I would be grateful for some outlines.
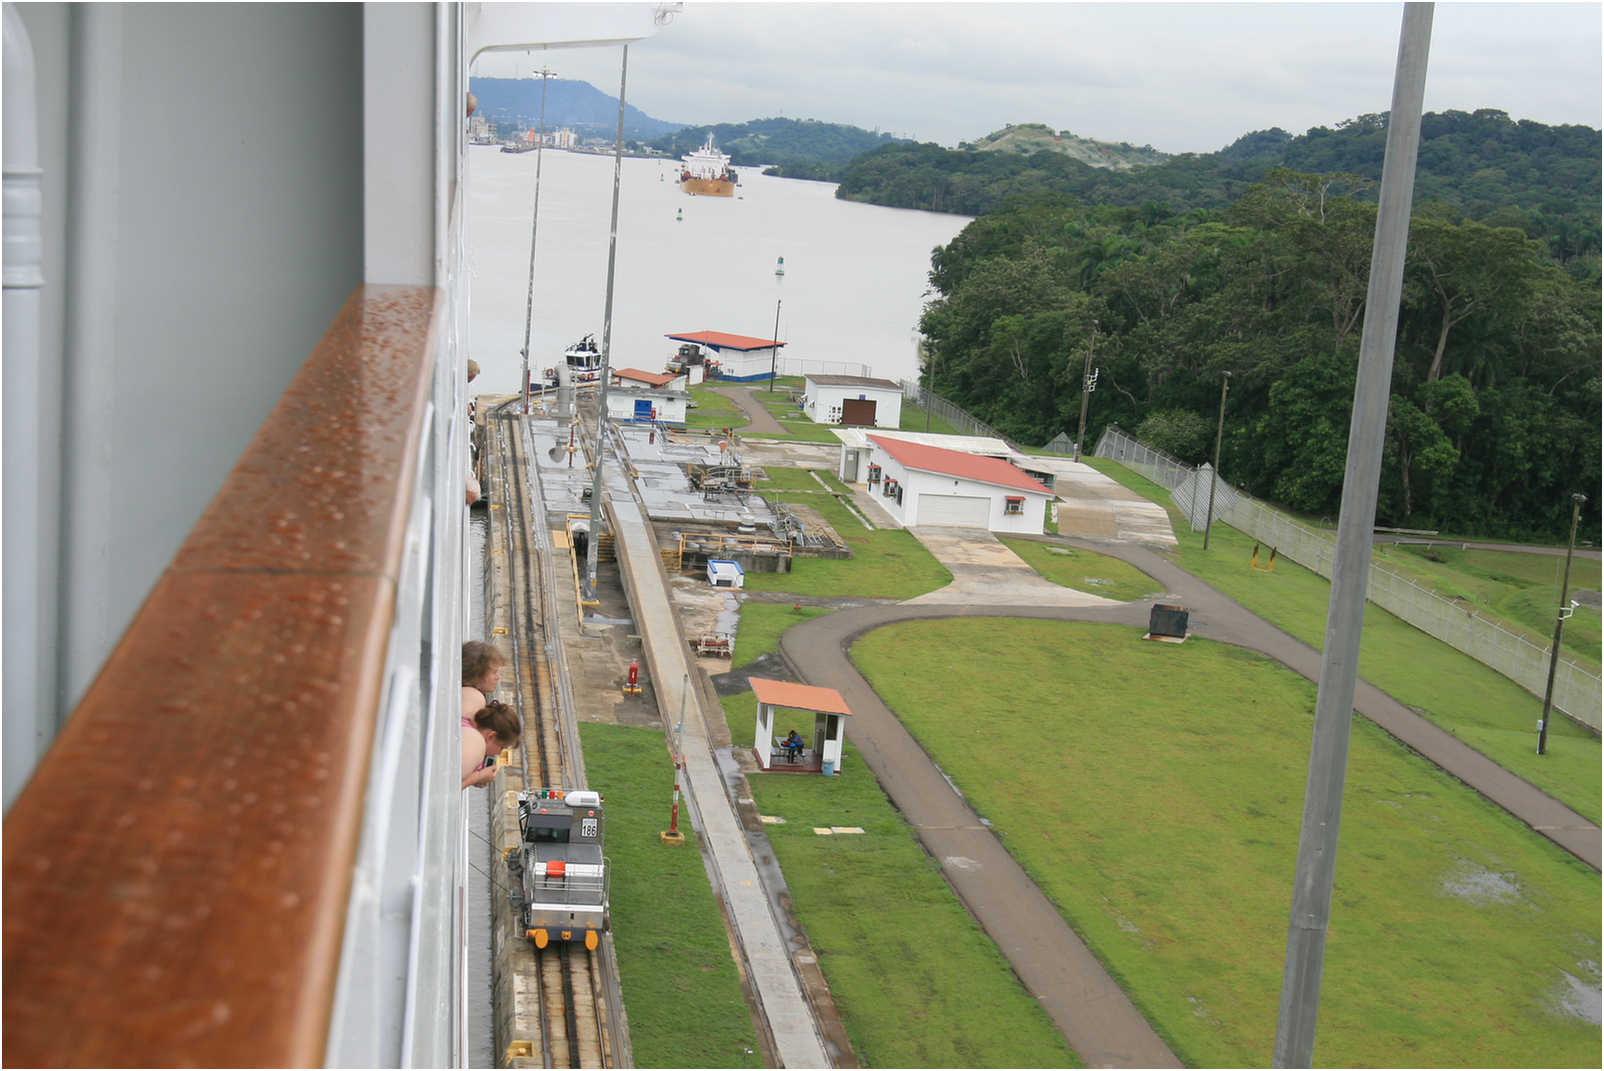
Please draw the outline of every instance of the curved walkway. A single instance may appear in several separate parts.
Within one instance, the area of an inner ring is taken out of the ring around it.
[[[859,635],[898,621],[952,617],[1022,617],[1146,626],[1147,602],[1094,606],[1014,605],[920,602],[842,610],[792,627],[780,639],[780,653],[802,681],[830,682],[843,696],[854,713],[852,735],[860,754],[938,863],[943,874],[1083,1060],[1093,1066],[1179,1066],[1178,1061],[1062,917],[852,664],[846,650]],[[1361,679],[1356,688],[1355,709],[1417,752],[1594,867],[1600,868],[1600,828]],[[1042,537],[1057,542],[1115,556],[1147,573],[1188,606],[1192,633],[1261,652],[1311,680],[1319,680],[1320,654],[1150,550],[1129,545]]]
[[[786,434],[786,430],[753,395],[750,387],[721,385],[709,388],[731,399],[748,419],[748,424],[744,427],[737,429],[742,436],[782,436]]]

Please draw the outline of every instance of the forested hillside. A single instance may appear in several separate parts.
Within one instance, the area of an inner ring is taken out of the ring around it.
[[[1211,453],[1222,374],[1232,371],[1221,471],[1251,492],[1303,512],[1334,517],[1338,510],[1375,215],[1370,184],[1361,178],[1266,170],[1259,181],[1223,186],[1224,165],[1206,168],[1194,157],[1191,172],[1209,209],[1177,199],[1178,213],[1146,197],[1096,206],[1058,193],[1019,198],[975,221],[931,258],[934,298],[922,320],[936,390],[1018,440],[1039,443],[1077,426],[1083,362],[1090,346],[1101,374],[1090,404],[1088,444],[1111,422],[1186,460],[1198,463]],[[1539,198],[1496,203],[1457,187],[1453,204],[1419,200],[1411,231],[1378,523],[1484,534],[1566,536],[1572,491],[1588,493],[1584,534],[1598,539],[1597,487],[1600,461],[1600,302],[1597,247],[1598,175],[1564,172],[1577,151],[1564,145],[1573,127],[1533,138],[1523,158],[1476,180],[1490,187],[1535,189],[1541,176],[1565,173],[1574,190],[1552,181]],[[1553,254],[1561,234],[1539,243],[1506,222],[1589,218],[1591,251],[1569,250],[1568,271]],[[1431,150],[1446,156],[1456,147],[1478,167],[1514,150],[1451,142]],[[885,149],[870,159],[922,159],[932,146]],[[1303,140],[1299,152],[1314,153],[1333,133]],[[956,171],[937,182],[949,191],[971,175]],[[1588,131],[1585,140],[1597,158],[1598,132]],[[1590,216],[1577,207],[1591,195]]]
[[[997,211],[1011,195],[1053,192],[1071,194],[1085,203],[1140,208],[1150,220],[1188,211],[1224,209],[1279,166],[1310,173],[1346,172],[1379,182],[1385,139],[1385,115],[1365,115],[1332,128],[1317,127],[1296,138],[1278,129],[1250,134],[1218,153],[1180,155],[1154,166],[1122,171],[1094,168],[1062,154],[1045,150],[1023,155],[905,143],[884,146],[857,159],[842,175],[837,197],[885,205],[976,215]],[[1471,113],[1452,111],[1424,116],[1415,203],[1442,202],[1458,217],[1521,230],[1544,243],[1561,264],[1600,251],[1601,135],[1593,128],[1512,121],[1503,111],[1484,109]],[[1374,202],[1373,188],[1356,195]]]
[[[896,143],[890,134],[878,134],[850,125],[781,118],[766,118],[742,123],[684,128],[654,141],[652,146],[677,158],[701,146],[710,130],[720,150],[730,155],[733,164],[745,166],[772,165],[770,173],[788,177],[834,181],[850,160],[879,146]]]

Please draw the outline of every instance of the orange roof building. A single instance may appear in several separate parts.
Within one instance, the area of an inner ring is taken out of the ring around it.
[[[757,699],[754,751],[761,769],[803,772],[817,772],[829,776],[839,773],[845,741],[845,720],[851,712],[842,696],[834,689],[752,677],[749,682]],[[776,735],[775,714],[780,709],[811,713],[813,717],[812,733],[799,730],[802,747],[786,747],[783,742],[795,726],[788,726],[785,734]]]
[[[767,377],[778,370],[778,350],[787,343],[775,340],[716,331],[705,330],[696,332],[672,334],[665,336],[672,340],[697,345],[710,354],[709,362],[717,365],[719,378],[741,381],[753,381]]]

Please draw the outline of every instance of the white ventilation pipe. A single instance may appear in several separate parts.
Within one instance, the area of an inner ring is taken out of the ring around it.
[[[3,660],[3,797],[7,809],[18,795],[54,735],[54,718],[46,703],[54,701],[42,686],[41,651],[51,650],[42,600],[53,595],[53,585],[42,575],[41,511],[55,509],[54,491],[42,487],[41,367],[40,338],[42,271],[42,175],[39,165],[35,61],[29,35],[13,3],[3,7],[3,222],[3,381],[0,385],[0,449],[3,453],[3,527],[0,531],[0,555],[3,559],[3,630],[0,634],[0,656]]]

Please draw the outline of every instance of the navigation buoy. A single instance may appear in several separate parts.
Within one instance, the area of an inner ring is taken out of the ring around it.
[[[782,277],[785,275],[784,260],[783,256],[780,256],[777,262],[777,266],[774,273],[777,276]]]

